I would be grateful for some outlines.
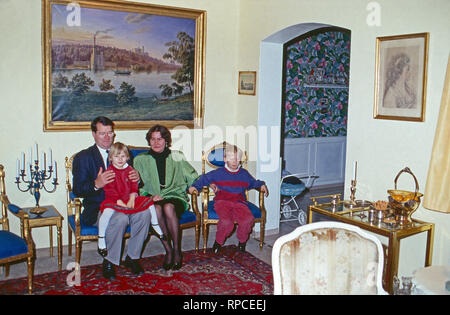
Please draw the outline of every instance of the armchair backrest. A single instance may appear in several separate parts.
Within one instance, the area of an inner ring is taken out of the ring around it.
[[[330,221],[314,223],[302,226],[292,232],[277,239],[274,245],[272,253],[272,264],[274,276],[274,294],[384,294],[385,292],[382,287],[383,253],[381,242],[375,237],[352,225]]]
[[[9,226],[8,211],[10,211],[21,220],[22,234],[29,246],[34,246],[31,235],[29,224],[29,216],[19,207],[17,205],[11,204],[6,194],[5,177],[5,173],[4,166],[0,164],[0,190],[1,214],[0,223],[2,226],[2,230],[9,231]]]
[[[224,154],[226,146],[231,145],[225,141],[221,143],[214,146],[207,151],[202,151],[202,174],[205,174],[206,170],[206,165],[213,168],[217,168],[225,166],[224,158]],[[239,148],[238,148],[242,154],[241,165],[245,168],[247,168],[247,164],[248,160],[246,151],[243,151]]]
[[[132,157],[134,158],[138,155],[144,152],[150,151],[148,150],[150,149],[149,147],[133,146],[128,146],[129,151]]]
[[[1,195],[0,195],[2,207],[1,213],[2,215],[0,221],[1,226],[2,224],[2,229],[5,230],[9,231],[9,221],[7,215],[7,200],[5,184],[5,175],[4,166],[0,164],[0,183]]]

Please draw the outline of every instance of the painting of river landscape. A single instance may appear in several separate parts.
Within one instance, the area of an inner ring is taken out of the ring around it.
[[[201,84],[203,65],[203,28],[199,28],[199,18],[203,11],[146,5],[142,4],[111,1],[87,1],[74,4],[70,2],[46,0],[46,9],[44,14],[46,18],[45,63],[46,84],[44,94],[46,120],[43,130],[73,130],[88,129],[90,121],[97,116],[106,116],[115,121],[117,129],[144,129],[157,122],[171,126],[182,125],[193,127],[195,121],[201,118],[202,104],[202,97],[195,94],[202,93]]]

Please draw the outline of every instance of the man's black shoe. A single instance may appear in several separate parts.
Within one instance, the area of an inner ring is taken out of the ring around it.
[[[103,275],[106,279],[110,280],[114,280],[116,275],[115,272],[114,264],[113,264],[106,259],[104,259],[103,262]]]
[[[125,267],[130,268],[132,273],[138,275],[140,275],[144,273],[144,271],[139,262],[139,259],[132,259],[127,255],[125,260],[124,263]]]
[[[215,241],[213,245],[212,250],[214,254],[218,254],[222,246],[218,243]]]

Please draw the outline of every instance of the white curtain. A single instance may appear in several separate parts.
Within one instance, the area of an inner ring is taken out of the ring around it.
[[[443,91],[440,110],[429,168],[425,192],[423,206],[428,209],[448,213],[450,213],[450,54],[449,57]]]

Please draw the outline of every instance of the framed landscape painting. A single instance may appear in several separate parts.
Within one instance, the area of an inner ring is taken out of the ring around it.
[[[378,37],[376,43],[375,95],[374,114],[374,118],[379,119],[384,119],[414,121],[424,121],[426,101],[427,63],[429,33],[420,33],[416,34],[398,35],[394,36]]]
[[[110,0],[68,1],[64,0],[42,0],[43,24],[43,81],[44,131],[73,131],[90,129],[90,121],[100,115],[108,117],[114,121],[116,129],[147,129],[158,122],[170,128],[182,125],[190,128],[202,127],[204,107],[204,78],[206,11],[154,5],[126,1]]]

